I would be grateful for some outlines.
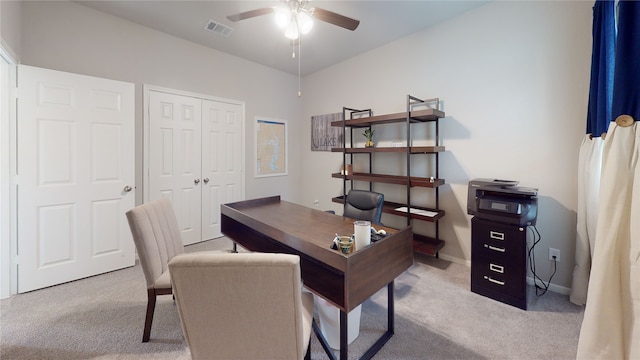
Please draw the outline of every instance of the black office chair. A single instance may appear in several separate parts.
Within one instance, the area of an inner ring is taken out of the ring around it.
[[[371,221],[372,224],[380,224],[384,199],[384,194],[375,192],[362,190],[355,190],[351,189],[346,198],[343,216],[352,218],[358,220],[366,220]]]

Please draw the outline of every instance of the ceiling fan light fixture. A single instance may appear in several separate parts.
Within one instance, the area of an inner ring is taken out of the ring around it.
[[[298,13],[297,19],[299,28],[301,34],[308,34],[312,28],[314,23],[310,15],[306,12],[303,11]]]
[[[298,29],[297,25],[295,21],[291,21],[287,27],[284,34],[286,38],[291,39],[289,40],[294,40],[298,39],[299,35]]]
[[[276,11],[275,16],[275,21],[278,27],[284,29],[291,23],[291,11],[287,8],[280,8]]]

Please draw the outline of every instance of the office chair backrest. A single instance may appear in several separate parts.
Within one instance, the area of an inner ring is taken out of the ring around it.
[[[255,253],[222,254],[218,253],[188,253],[175,257],[169,264],[170,273],[183,330],[193,359],[302,359],[307,351],[311,332],[311,323],[313,316],[313,296],[309,293],[302,293],[299,256],[287,254]]]
[[[168,263],[175,255],[182,254],[184,250],[179,227],[176,216],[170,201],[166,197],[140,205],[129,211],[126,214],[147,284],[149,288],[155,286],[158,279],[168,268]]]
[[[373,223],[379,224],[381,221],[382,210],[384,201],[384,195],[380,193],[362,190],[352,190],[349,191],[346,200],[343,215],[358,220],[367,220]]]

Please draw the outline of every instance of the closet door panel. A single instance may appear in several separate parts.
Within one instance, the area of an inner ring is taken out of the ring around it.
[[[220,204],[242,200],[244,196],[243,192],[242,157],[243,150],[242,127],[242,110],[241,105],[208,100],[203,100],[202,143],[202,172],[204,181],[202,198],[203,202],[203,212],[202,216],[203,222],[203,238],[208,239],[222,236],[220,229]]]
[[[200,132],[202,119],[201,100],[196,98],[155,91],[149,91],[149,98],[149,187],[149,201],[158,199],[162,197],[168,197],[171,201],[177,216],[182,235],[183,243],[186,245],[201,241],[201,200],[202,196],[201,161],[201,136]]]

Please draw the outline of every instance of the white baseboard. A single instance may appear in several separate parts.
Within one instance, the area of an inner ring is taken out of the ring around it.
[[[550,291],[564,295],[569,295],[572,289],[551,283],[549,285],[549,291]],[[527,284],[532,285],[530,286],[535,286],[534,280],[535,279],[531,277],[527,277]]]
[[[439,258],[454,263],[465,266],[470,268],[471,266],[471,261],[469,260],[465,260],[447,255],[445,254],[439,253]]]

